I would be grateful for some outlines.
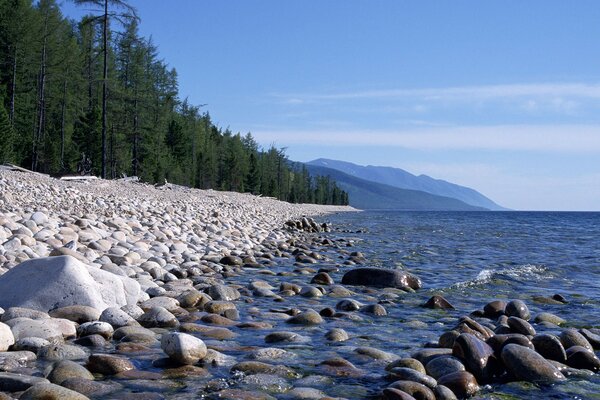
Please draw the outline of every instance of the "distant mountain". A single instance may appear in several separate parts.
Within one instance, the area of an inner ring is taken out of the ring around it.
[[[487,208],[472,206],[453,198],[434,195],[426,192],[399,188],[359,178],[334,169],[312,164],[305,164],[311,175],[328,176],[336,181],[337,186],[349,193],[350,205],[360,209],[414,210],[431,211],[483,211]]]
[[[491,210],[507,210],[495,202],[473,189],[455,184],[442,180],[432,178],[426,175],[421,175],[417,176],[398,168],[374,166],[361,166],[348,162],[326,159],[320,159],[310,161],[307,165],[318,166],[337,170],[352,176],[370,181],[388,185],[403,189],[408,189],[421,191],[440,196],[448,197],[456,199],[473,206],[480,207]]]

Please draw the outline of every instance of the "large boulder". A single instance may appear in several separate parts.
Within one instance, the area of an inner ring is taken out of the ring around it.
[[[106,271],[86,265],[71,256],[58,256],[56,257],[32,259],[19,264],[0,277],[0,307],[6,308],[13,307],[24,307],[47,312],[57,308],[76,305],[89,306],[101,311],[109,307],[119,307],[130,304],[136,304],[140,291],[140,285],[133,279],[116,275]]]
[[[342,284],[351,285],[360,285],[381,288],[420,289],[422,285],[420,279],[414,275],[404,271],[395,269],[373,268],[364,267],[366,268],[357,268],[347,272],[342,279]]]

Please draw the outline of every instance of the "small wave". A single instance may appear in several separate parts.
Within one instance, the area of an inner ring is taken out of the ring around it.
[[[545,273],[547,273],[548,269],[547,267],[540,265],[527,264],[521,266],[497,269],[484,269],[479,272],[476,277],[470,280],[453,284],[450,288],[460,288],[486,284],[497,279],[512,280],[533,279],[538,280],[543,278]]]

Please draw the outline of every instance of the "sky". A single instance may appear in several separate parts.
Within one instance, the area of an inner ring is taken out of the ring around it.
[[[572,2],[548,0],[465,1],[337,0],[130,0],[141,18],[140,33],[153,39],[163,59],[178,72],[180,96],[204,107],[219,126],[243,133],[250,132],[264,146],[285,147],[289,158],[298,162],[327,157],[367,165],[391,166],[472,187],[503,206],[519,210],[600,210],[600,8],[597,0]],[[61,6],[66,15],[77,19],[86,10],[67,1]]]

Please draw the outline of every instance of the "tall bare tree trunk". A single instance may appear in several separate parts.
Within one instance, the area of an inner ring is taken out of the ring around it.
[[[37,170],[39,161],[39,146],[40,146],[44,131],[45,119],[45,95],[47,52],[47,15],[44,30],[44,37],[42,50],[40,71],[38,83],[38,103],[37,126],[35,130],[33,139],[32,170]]]
[[[63,83],[63,97],[61,107],[61,143],[60,162],[60,166],[61,170],[65,170],[65,165],[64,161],[65,155],[65,132],[66,114],[67,92],[67,79],[65,79]],[[67,71],[67,77],[68,75],[68,69]]]
[[[106,172],[107,150],[106,146],[107,114],[107,87],[108,65],[108,0],[104,0],[103,47],[104,58],[103,63],[103,70],[102,115],[102,151],[101,172],[101,176],[104,180],[106,177]]]
[[[11,92],[10,105],[9,118],[12,125],[14,126],[15,103],[16,84],[17,70],[17,48],[16,45],[14,51],[13,64],[12,73]]]
[[[136,88],[135,93],[134,105],[133,134],[133,138],[132,171],[134,176],[138,176],[139,154],[139,147],[138,149],[139,141],[139,134],[138,130],[139,125],[138,104],[138,94]]]

